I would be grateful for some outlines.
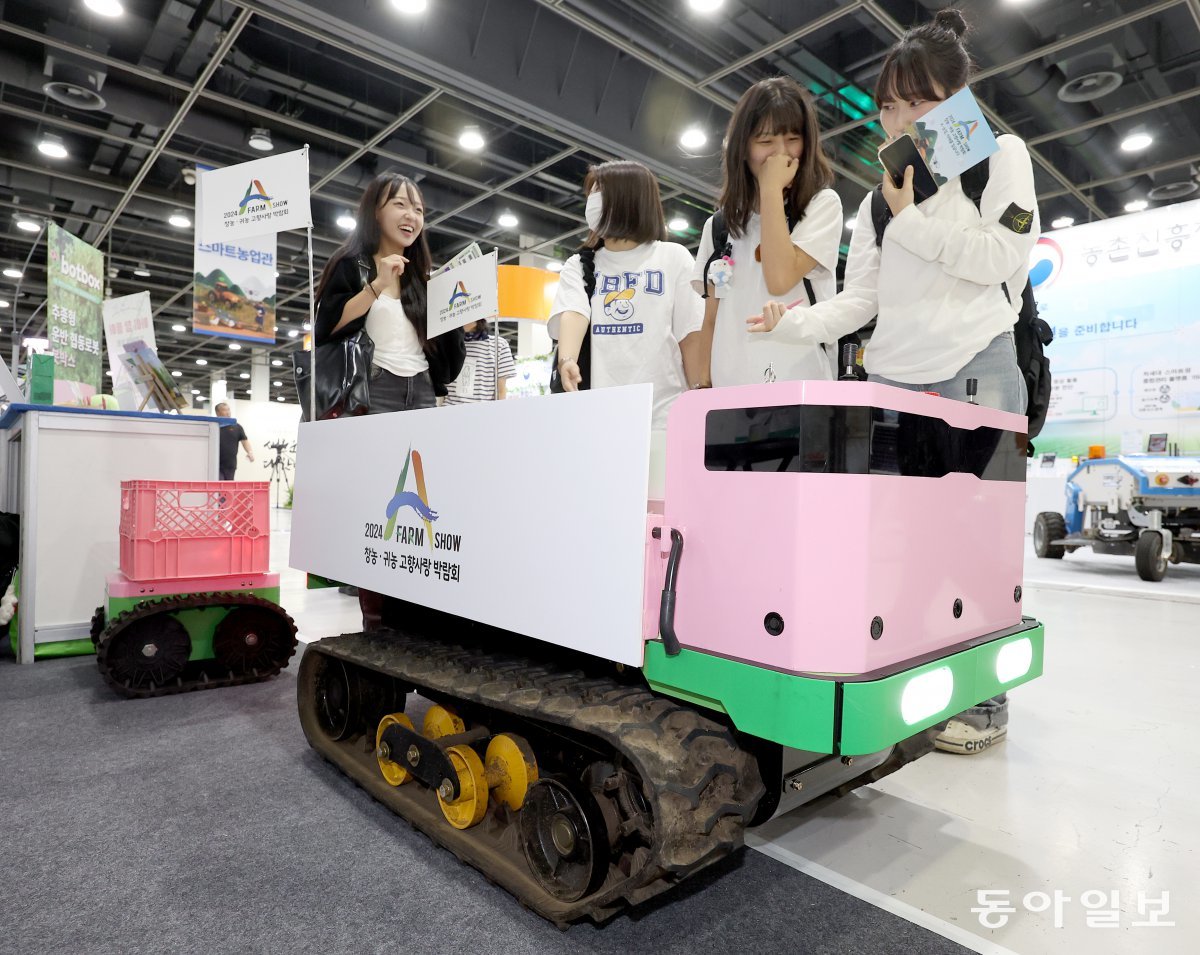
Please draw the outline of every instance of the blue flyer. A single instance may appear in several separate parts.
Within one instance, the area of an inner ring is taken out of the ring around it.
[[[905,129],[915,142],[939,186],[960,175],[968,169],[985,160],[998,150],[998,144],[981,108],[969,89],[965,87],[930,111]]]

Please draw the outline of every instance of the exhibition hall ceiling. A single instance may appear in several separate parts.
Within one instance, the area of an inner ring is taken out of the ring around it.
[[[160,354],[188,386],[206,393],[212,372],[223,371],[241,393],[238,375],[249,371],[251,349],[190,333],[192,231],[168,223],[173,213],[193,214],[195,166],[226,166],[266,154],[250,146],[252,136],[275,153],[310,146],[317,269],[346,234],[337,225],[375,173],[396,168],[420,181],[435,260],[442,261],[472,239],[514,262],[524,249],[533,265],[567,256],[584,234],[581,182],[590,163],[615,158],[640,158],[658,173],[676,236],[694,247],[718,186],[721,135],[737,97],[753,81],[780,73],[795,77],[818,99],[827,150],[848,217],[880,175],[875,156],[880,136],[871,95],[883,55],[900,31],[947,5],[937,0],[329,0],[0,0],[0,267],[20,270],[35,238],[28,221],[50,218],[106,252],[112,295],[150,290]],[[1044,225],[1067,217],[1079,223],[1196,196],[1200,146],[1200,0],[968,0],[958,4],[974,27],[970,45],[980,73],[974,87],[997,129],[1018,133],[1031,145]],[[270,356],[287,364],[307,321],[307,257],[302,233],[279,236],[280,338]],[[29,338],[44,329],[44,250],[26,268],[18,301],[13,277],[0,278],[0,349],[9,357],[16,309],[16,335]],[[48,135],[59,139],[65,156],[50,159],[37,148]],[[294,396],[289,380],[275,369],[281,397]]]

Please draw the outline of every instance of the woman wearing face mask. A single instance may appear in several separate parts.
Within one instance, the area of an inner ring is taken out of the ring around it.
[[[550,322],[550,335],[558,339],[559,371],[565,391],[577,391],[582,381],[577,360],[586,335],[590,334],[591,388],[647,382],[654,384],[653,430],[664,431],[669,404],[684,389],[701,384],[702,368],[699,332],[703,319],[703,303],[690,286],[693,258],[684,246],[666,241],[666,227],[657,181],[649,169],[638,162],[604,162],[590,169],[583,188],[587,197],[585,216],[591,231],[581,252],[569,258],[562,271]],[[588,284],[595,284],[589,301]]]
[[[860,206],[849,254],[843,291],[832,300],[808,309],[787,309],[782,303],[770,302],[761,316],[749,318],[750,330],[788,341],[829,341],[861,327],[877,315],[877,325],[865,350],[864,365],[873,381],[965,401],[967,379],[976,379],[979,404],[1024,415],[1027,401],[1025,380],[1018,367],[1012,331],[1027,278],[1027,261],[1040,232],[1031,161],[1025,143],[1013,135],[998,136],[999,149],[989,160],[988,180],[978,206],[964,194],[959,178],[952,180],[918,205],[914,200],[910,167],[900,188],[885,173],[881,187],[892,217],[877,247],[869,193]],[[885,57],[877,91],[884,129],[891,138],[940,102],[967,85],[971,64],[962,40],[968,25],[959,10],[940,10],[932,22],[907,32]],[[978,753],[1006,738],[1009,706],[1003,695],[959,714],[934,741],[938,748],[953,753]]]
[[[424,230],[424,207],[420,191],[411,180],[394,172],[375,177],[360,199],[354,232],[329,260],[323,272],[317,294],[316,343],[320,345],[365,327],[375,346],[370,383],[370,414],[435,407],[435,397],[444,395],[461,370],[465,353],[463,331],[457,330],[428,339],[426,329],[426,291],[431,258]]]
[[[884,174],[881,188],[892,216],[877,246],[869,193],[861,203],[850,248],[843,291],[832,300],[807,309],[787,309],[781,302],[769,302],[762,315],[749,318],[750,332],[770,333],[768,339],[799,342],[835,340],[879,316],[863,359],[871,380],[965,400],[967,379],[978,381],[978,403],[1024,415],[1027,401],[1025,381],[1018,367],[1012,333],[1026,280],[1028,258],[1040,232],[1031,161],[1023,140],[1008,134],[997,138],[999,149],[989,160],[988,181],[977,208],[956,178],[918,205],[914,200],[911,167],[899,188]],[[959,10],[941,10],[931,23],[909,30],[886,56],[877,91],[883,126],[890,139],[968,83],[971,62],[962,40],[968,25]]]

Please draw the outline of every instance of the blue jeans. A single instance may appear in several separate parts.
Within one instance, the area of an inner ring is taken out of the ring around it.
[[[1026,383],[1017,363],[1016,349],[1012,331],[1005,331],[995,338],[951,379],[925,384],[913,384],[894,381],[878,375],[870,375],[868,380],[908,390],[937,392],[941,396],[963,401],[967,399],[966,382],[972,378],[977,380],[977,404],[999,410],[1025,415],[1028,400]],[[1007,724],[1007,694],[1001,694],[961,713],[956,718],[980,729]]]
[[[937,382],[914,384],[894,381],[883,376],[873,374],[868,377],[870,381],[886,384],[907,390],[936,392],[944,397],[965,401],[967,397],[966,386],[967,380],[973,378],[978,381],[976,402],[981,405],[1012,413],[1025,414],[1028,401],[1026,384],[1017,364],[1016,350],[1012,331],[1006,331],[994,338],[982,351],[977,354],[951,379]]]
[[[436,401],[430,376],[427,371],[413,376],[398,376],[377,365],[371,367],[370,390],[370,404],[369,413],[374,414],[430,408],[435,407]]]

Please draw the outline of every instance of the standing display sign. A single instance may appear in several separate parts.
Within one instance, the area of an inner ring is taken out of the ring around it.
[[[54,400],[56,404],[77,403],[89,399],[99,391],[101,380],[102,311],[104,265],[102,253],[51,222],[48,229],[47,273],[48,277],[47,308],[50,349],[55,361]]]
[[[498,252],[494,251],[446,270],[429,279],[427,321],[429,338],[479,320],[489,321],[499,315]]]
[[[637,667],[643,663],[643,599],[652,386],[641,384],[582,392],[565,401],[487,402],[301,424],[295,481],[290,566]],[[520,462],[520,466],[499,466],[480,470],[480,462]],[[560,530],[545,515],[570,515]],[[566,540],[565,548],[546,546]]]
[[[196,237],[198,242],[208,244],[302,228],[310,228],[312,224],[309,191],[308,146],[299,150],[254,160],[221,169],[198,170],[196,189]]]
[[[1054,378],[1048,419],[1036,443],[1038,450],[1056,453],[1060,457],[1085,453],[1090,446],[1104,445],[1111,453],[1125,447],[1144,450],[1148,435],[1166,431],[1184,454],[1200,451],[1200,253],[1200,201],[1192,201],[1052,232],[1040,239],[1031,256],[1030,278],[1042,318],[1054,329],[1055,339],[1047,350]]]
[[[276,236],[272,234],[244,237],[234,240],[200,243],[196,245],[193,293],[193,331],[197,333],[274,344],[276,334]]]
[[[150,295],[148,290],[134,294],[105,300],[103,304],[104,335],[108,353],[109,369],[112,373],[112,390],[120,408],[127,411],[137,410],[142,400],[132,378],[128,364],[124,357],[126,344],[136,345],[142,343],[152,350],[156,350]]]

